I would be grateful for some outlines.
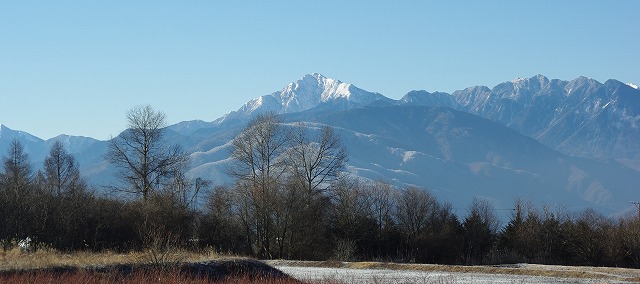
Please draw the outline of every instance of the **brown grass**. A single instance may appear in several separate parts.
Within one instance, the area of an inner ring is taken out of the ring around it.
[[[158,265],[150,252],[114,253],[110,252],[100,253],[85,252],[61,253],[54,250],[43,250],[33,253],[22,253],[17,249],[0,254],[0,283],[62,283],[66,284],[87,283],[210,283],[213,279],[215,283],[261,283],[276,284],[301,283],[295,279],[289,278],[261,276],[260,271],[251,270],[260,268],[251,267],[252,259],[217,254],[212,251],[202,251],[197,253],[184,251],[175,251],[166,255],[166,263]],[[192,274],[184,271],[184,264],[189,263],[211,263],[218,263],[221,271],[214,276],[201,276],[206,274]],[[117,269],[122,266],[131,267],[133,272],[124,272]]]
[[[28,271],[24,273],[8,274],[0,274],[0,283],[63,283],[67,284],[84,283],[108,283],[123,282],[118,280],[117,275],[103,274],[80,269],[78,273],[72,274],[58,274],[44,271],[29,274],[28,270],[56,267],[74,267],[78,268],[95,267],[123,264],[145,264],[152,263],[152,256],[147,252],[118,253],[108,252],[101,253],[85,252],[64,253],[52,250],[43,250],[28,254],[15,249],[7,252],[0,252],[0,271]],[[640,282],[640,270],[634,269],[599,267],[578,267],[525,264],[494,266],[471,266],[420,264],[408,264],[377,262],[304,261],[274,260],[265,262],[273,266],[327,267],[338,268],[367,269],[382,269],[445,272],[460,273],[474,273],[541,276],[565,278],[575,278],[582,279],[587,278],[616,281]],[[166,271],[137,273],[127,278],[127,283],[207,283],[206,279],[185,278],[178,273],[171,273]],[[199,252],[175,251],[169,254],[167,258],[168,262],[199,262],[232,257],[228,255],[221,255],[211,250],[207,250]],[[241,277],[235,279],[234,283],[296,283],[296,281],[283,279],[245,279]]]
[[[197,278],[185,276],[175,271],[164,271],[160,270],[158,271],[134,273],[125,278],[116,274],[105,274],[83,271],[71,274],[58,274],[49,272],[37,273],[20,273],[2,276],[0,274],[0,283],[7,283],[28,284],[35,283],[68,284],[73,284],[96,283],[100,284],[117,283],[132,283],[149,284],[153,283],[168,284],[172,284],[185,283],[189,284],[210,283],[210,280],[206,278]],[[254,278],[244,277],[228,278],[217,283],[248,283],[271,284],[291,284],[300,282],[292,279]]]
[[[151,252],[134,252],[124,253],[104,252],[100,253],[90,252],[81,252],[65,253],[52,250],[40,250],[33,253],[22,253],[19,249],[15,248],[6,252],[0,252],[0,271],[15,270],[23,270],[63,266],[68,266],[81,268],[91,266],[104,266],[122,264],[139,264],[152,263],[154,258]],[[167,262],[191,262],[213,260],[225,257],[233,257],[230,255],[225,255],[219,254],[212,250],[205,250],[197,252],[182,251],[178,250],[170,253],[166,256]]]

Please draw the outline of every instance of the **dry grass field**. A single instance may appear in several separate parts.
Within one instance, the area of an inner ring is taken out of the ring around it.
[[[65,253],[49,250],[43,250],[32,253],[24,253],[14,249],[0,254],[0,283],[63,283],[67,284],[84,283],[210,283],[211,279],[207,277],[196,277],[176,268],[175,264],[186,263],[204,263],[223,260],[257,262],[249,259],[217,254],[212,251],[194,252],[179,251],[160,255],[149,252],[115,253],[108,252],[102,253],[79,252]],[[575,279],[577,283],[640,283],[640,270],[633,269],[598,267],[581,267],[523,264],[488,266],[470,266],[368,262],[307,261],[271,260],[263,262],[273,267],[331,268],[364,271],[380,270],[391,271],[408,271],[438,274],[439,273],[449,273],[453,275],[482,275],[539,276],[548,279]],[[215,282],[250,283],[300,283],[297,279],[289,278],[254,277],[239,270],[230,278],[219,278]],[[100,270],[101,267],[112,267],[120,265],[159,265],[163,269],[143,269],[133,270],[125,276],[121,273],[108,270]],[[309,283],[356,283],[347,279],[334,278],[312,279],[303,277],[299,280]],[[454,278],[446,283],[462,283]],[[59,268],[75,268],[70,270]],[[431,280],[423,283],[433,283]],[[442,282],[441,277],[437,282]]]
[[[102,266],[122,264],[135,264],[152,263],[155,259],[159,259],[165,262],[198,261],[203,261],[225,257],[215,253],[206,251],[199,253],[195,253],[184,251],[176,251],[169,253],[160,254],[155,254],[151,252],[140,252],[120,253],[106,252],[102,253],[84,252],[63,253],[53,250],[40,250],[33,253],[22,253],[17,247],[7,252],[0,252],[0,271],[15,270],[25,270],[61,266],[79,267]]]
[[[32,253],[22,253],[17,249],[2,253],[0,260],[0,283],[59,283],[63,284],[90,283],[164,283],[168,284],[179,283],[254,283],[277,284],[300,283],[300,282],[261,262],[251,259],[239,257],[220,255],[208,252],[197,253],[181,251],[160,254],[149,252],[139,252],[122,254],[116,253],[100,253],[78,252],[69,254],[52,251],[40,251]]]
[[[299,283],[301,282],[293,279],[256,278],[242,277],[236,277],[227,279],[220,281],[212,281],[206,278],[196,277],[188,277],[176,272],[170,271],[155,271],[151,273],[135,273],[126,277],[127,278],[114,274],[106,274],[83,272],[71,274],[42,273],[28,274],[16,274],[4,276],[0,276],[0,283],[30,284],[35,283],[64,284],[76,284],[95,283],[99,284],[120,283],[153,284],[153,283],[164,284],[175,284],[184,283],[189,284],[212,283],[247,283],[270,284],[288,284]]]

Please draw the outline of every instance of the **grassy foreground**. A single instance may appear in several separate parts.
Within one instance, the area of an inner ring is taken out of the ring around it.
[[[23,253],[17,247],[7,252],[0,252],[0,271],[15,270],[24,270],[64,266],[76,267],[80,268],[124,264],[144,264],[156,262],[172,263],[173,262],[194,262],[218,259],[231,256],[220,255],[211,251],[205,251],[198,253],[183,251],[176,251],[169,253],[138,252],[122,253],[105,252],[101,253],[87,252],[80,251],[71,253],[64,253],[53,250],[39,250],[33,253]]]
[[[205,251],[197,253],[182,251],[161,254],[149,252],[115,253],[108,252],[102,253],[81,252],[65,253],[54,251],[39,251],[32,253],[24,253],[16,249],[0,253],[0,283],[62,283],[66,284],[87,283],[209,283],[213,280],[219,283],[265,283],[272,284],[301,283],[289,277],[263,277],[259,275],[246,273],[246,266],[234,266],[228,277],[215,279],[205,276],[186,273],[176,265],[187,263],[260,263],[254,260],[226,255],[220,255],[211,251]],[[640,270],[634,269],[599,267],[582,267],[522,264],[487,266],[469,266],[422,264],[407,264],[376,262],[301,261],[279,260],[263,261],[271,266],[329,267],[336,268],[369,269],[382,269],[445,272],[543,276],[564,278],[595,279],[631,282],[640,282]],[[131,269],[125,276],[120,270],[96,269],[103,267],[114,267],[120,265],[131,265],[144,268]],[[74,268],[73,271],[59,268]]]
[[[26,274],[16,274],[0,276],[0,283],[30,284],[35,283],[66,284],[75,284],[96,283],[100,284],[119,283],[129,283],[150,284],[154,283],[167,284],[189,283],[189,284],[212,283],[251,283],[274,284],[287,284],[300,283],[299,281],[292,279],[254,278],[240,276],[223,280],[212,281],[210,279],[198,277],[188,277],[172,271],[156,271],[151,273],[135,273],[125,278],[119,275],[82,272],[71,274],[42,273]]]
[[[255,283],[278,284],[301,283],[296,280],[262,262],[247,258],[225,256],[209,253],[175,252],[161,254],[150,252],[142,252],[121,254],[113,253],[100,253],[78,252],[67,254],[54,251],[41,251],[33,253],[24,253],[17,251],[3,252],[0,258],[0,283],[62,283],[66,284],[87,283],[198,283]]]

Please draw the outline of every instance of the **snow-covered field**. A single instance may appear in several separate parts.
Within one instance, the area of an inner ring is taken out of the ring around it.
[[[360,269],[338,268],[306,267],[282,266],[275,267],[300,280],[315,282],[358,283],[440,283],[444,284],[455,283],[564,283],[632,283],[630,282],[608,279],[580,278],[563,278],[540,276],[499,274],[470,273],[454,272],[422,271],[381,269]]]

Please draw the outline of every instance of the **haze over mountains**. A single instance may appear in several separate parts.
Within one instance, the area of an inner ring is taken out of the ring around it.
[[[612,79],[602,83],[583,77],[570,81],[549,79],[541,75],[502,83],[491,89],[483,86],[470,87],[450,94],[437,92],[411,91],[398,101],[319,74],[310,74],[286,86],[280,91],[259,97],[213,122],[188,121],[169,126],[167,137],[173,142],[181,144],[191,157],[190,176],[210,179],[216,184],[230,183],[230,179],[222,171],[229,164],[230,141],[253,115],[270,111],[281,114],[287,127],[294,127],[294,122],[306,122],[309,127],[317,129],[323,125],[332,125],[341,137],[349,155],[348,169],[352,174],[374,180],[385,180],[400,186],[420,186],[433,191],[441,200],[451,202],[455,208],[465,208],[475,195],[491,199],[497,208],[509,208],[517,197],[528,198],[540,203],[580,210],[591,207],[608,214],[630,210],[629,201],[638,199],[638,186],[640,182],[640,91],[631,86]],[[0,151],[5,154],[12,139],[17,138],[24,144],[35,168],[39,168],[52,142],[60,138],[80,163],[82,172],[91,183],[98,186],[113,182],[112,168],[102,159],[108,142],[84,137],[61,136],[44,141],[27,133],[0,126]]]

